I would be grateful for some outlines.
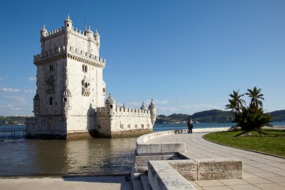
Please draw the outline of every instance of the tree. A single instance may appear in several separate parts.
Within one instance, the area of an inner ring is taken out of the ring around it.
[[[244,103],[245,105],[245,101],[240,98],[245,94],[241,94],[240,96],[239,91],[233,91],[232,95],[231,93],[230,96],[232,99],[229,100],[229,104],[226,105],[227,110],[228,109],[231,109],[233,113],[234,112],[238,112],[238,113],[240,112],[243,105]]]
[[[234,120],[240,128],[246,132],[244,133],[251,131],[258,131],[260,134],[263,133],[261,130],[262,127],[268,125],[271,120],[271,118],[269,114],[265,114],[263,110],[262,104],[262,100],[264,100],[263,96],[265,95],[261,94],[261,89],[257,89],[255,86],[252,90],[250,89],[247,90],[247,93],[245,93],[250,99],[249,107],[248,105],[247,107],[245,101],[241,98],[244,94],[243,95],[239,95],[239,91],[233,91],[233,94],[230,94],[231,99],[229,99],[229,104],[226,105],[226,109],[231,109],[234,114]]]
[[[258,109],[258,108],[263,106],[263,105],[261,100],[264,100],[263,96],[265,95],[261,94],[261,89],[256,89],[258,88],[254,87],[252,91],[251,89],[246,90],[249,91],[245,94],[248,95],[251,99],[250,106],[253,111]]]

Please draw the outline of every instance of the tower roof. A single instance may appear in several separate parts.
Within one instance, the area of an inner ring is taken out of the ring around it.
[[[155,104],[154,103],[152,98],[149,106],[149,109],[151,109],[155,108]]]
[[[142,105],[140,109],[142,110],[146,110],[146,108],[144,104],[144,102],[142,102]]]
[[[106,104],[116,104],[116,103],[112,95],[111,96],[111,92],[106,100]]]
[[[44,24],[41,31],[47,31],[45,25],[46,24]]]
[[[70,18],[69,13],[67,17],[65,20],[65,22],[72,22],[72,20]]]

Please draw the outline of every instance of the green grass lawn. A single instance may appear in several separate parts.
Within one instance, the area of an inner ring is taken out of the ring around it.
[[[285,158],[285,130],[264,129],[263,131],[269,134],[276,135],[274,136],[264,136],[266,135],[259,136],[259,134],[255,132],[250,132],[250,136],[243,136],[235,137],[235,134],[236,135],[242,132],[242,131],[219,132],[211,133],[205,135],[204,138],[210,141],[218,143],[224,145],[232,147],[245,149],[252,150],[269,154],[280,156]]]

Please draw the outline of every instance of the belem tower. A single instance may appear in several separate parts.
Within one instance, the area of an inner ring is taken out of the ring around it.
[[[100,48],[100,35],[96,30],[95,34],[89,27],[84,31],[74,28],[72,21],[68,16],[64,22],[64,26],[55,30],[49,31],[44,26],[40,32],[41,53],[34,56],[34,63],[37,68],[37,90],[33,100],[34,104],[33,112],[35,117],[26,118],[27,134],[27,138],[60,138],[67,139],[90,136],[95,137],[116,137],[135,136],[146,133],[152,132],[153,126],[156,119],[156,109],[153,100],[148,107],[142,105],[140,109],[131,109],[124,106],[118,107],[114,99],[110,93],[106,99],[106,85],[103,79],[103,70],[107,61],[99,56]]]

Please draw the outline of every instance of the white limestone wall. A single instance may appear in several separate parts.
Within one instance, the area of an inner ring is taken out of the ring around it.
[[[41,116],[41,117],[34,118],[34,123],[30,124],[27,125],[27,134],[30,135],[40,135],[42,134],[47,135],[45,134],[54,135],[62,135],[62,136],[66,135],[66,125],[64,120],[60,116],[56,117]]]
[[[95,66],[89,65],[72,59],[68,59],[67,63],[68,73],[68,87],[71,92],[72,96],[71,104],[72,108],[69,113],[72,115],[87,115],[89,111],[97,107],[96,102],[96,86],[97,88],[96,79],[96,71]],[[84,78],[85,77],[86,77],[86,79],[90,85],[88,88],[90,89],[90,95],[88,96],[83,96],[82,93],[82,82]],[[83,72],[82,69],[82,65],[88,66],[87,67],[87,72]]]
[[[95,118],[94,114],[92,115],[70,115],[67,119],[67,133],[82,132],[89,132],[91,129],[91,131],[95,129]]]
[[[101,68],[72,59],[68,59],[67,70],[68,68],[68,87],[72,95],[70,104],[72,108],[68,112],[68,131],[81,130],[93,130],[95,127],[95,109],[96,107],[104,105],[105,93],[103,90],[105,84],[102,77],[102,68]],[[85,78],[90,84],[89,88],[90,90],[90,95],[86,96],[82,95],[82,80]],[[82,71],[82,65],[87,66],[87,72]]]
[[[101,136],[105,136],[110,137],[111,135],[111,130],[110,125],[111,127],[111,121],[112,123],[110,115],[105,112],[101,113],[96,113],[96,118],[95,116],[96,122],[95,120],[96,124],[95,129]]]
[[[51,54],[55,53],[56,49],[56,48],[64,46],[66,44],[65,35],[65,31],[60,31],[56,33],[55,33],[41,39],[41,52],[49,52]]]
[[[91,79],[95,81],[96,81],[95,92],[95,96],[97,97],[95,101],[95,107],[103,107],[105,105],[106,89],[106,85],[103,79],[103,68],[95,67],[95,76]]]
[[[63,102],[63,93],[65,86],[65,71],[64,73],[66,61],[63,59],[59,59],[46,64],[42,64],[38,65],[37,70],[37,91],[39,95],[40,99],[40,115],[55,115],[62,114]],[[53,71],[49,70],[51,65],[53,66]],[[52,103],[50,106],[50,98],[52,98]],[[48,83],[52,81],[52,86]]]
[[[104,107],[102,108],[98,108],[96,111],[96,130],[101,134],[103,134],[111,136],[115,134],[120,134],[124,137],[124,134],[128,134],[130,132],[134,134],[136,130],[139,134],[139,131],[151,131],[153,130],[153,126],[151,122],[151,116],[149,111],[146,111],[138,109],[119,108],[111,109],[109,110]]]
[[[99,47],[98,47],[94,38],[92,34],[91,33],[92,37],[88,37],[85,35],[79,32],[72,30],[71,32],[70,30],[70,35],[68,39],[68,45],[71,46],[75,47],[85,52],[87,52],[99,57]]]
[[[150,114],[138,113],[127,112],[127,113],[122,112],[120,113],[115,113],[112,118],[113,118],[113,122],[111,126],[111,131],[114,132],[121,132],[131,130],[152,130],[152,125],[151,121]]]

